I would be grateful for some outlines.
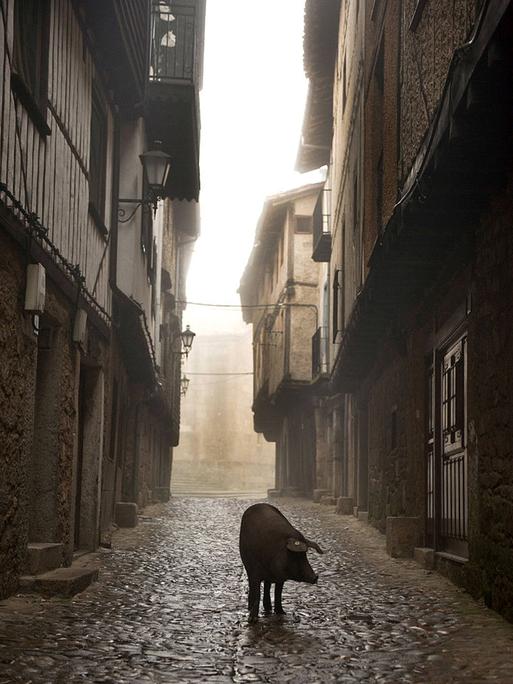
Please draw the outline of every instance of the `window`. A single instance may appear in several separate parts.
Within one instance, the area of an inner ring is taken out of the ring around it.
[[[109,453],[109,458],[113,463],[115,459],[118,425],[118,383],[116,379],[113,379],[112,393],[111,412],[110,444]]]
[[[16,0],[14,11],[14,67],[11,82],[14,91],[28,112],[40,132],[46,136],[51,132],[46,123],[48,63],[49,7],[48,0]]]
[[[157,253],[157,242],[154,237],[151,249],[151,253],[147,261],[148,281],[151,286],[151,309],[153,317],[156,317],[157,300],[156,296],[157,292],[156,283],[157,261],[158,256]]]
[[[383,220],[383,213],[384,195],[383,191],[384,169],[383,149],[384,133],[384,116],[383,112],[384,92],[384,36],[379,46],[374,73],[374,81],[375,85],[374,92],[374,101],[375,105],[374,110],[374,145],[373,156],[375,193],[376,231],[376,235],[380,235],[382,230]]]
[[[436,349],[427,370],[426,415],[426,435],[425,439],[426,457],[425,501],[426,511],[426,539],[436,548],[466,558],[468,557],[468,459],[466,449],[466,371],[467,337],[464,333],[442,349]]]
[[[434,443],[435,421],[435,407],[434,374],[433,359],[429,358],[426,365],[427,370],[426,375],[427,385],[426,389],[425,412],[425,505],[426,527],[426,541],[429,546],[434,545],[435,498],[435,456]]]
[[[383,224],[383,151],[382,148],[377,164],[375,177],[376,179],[376,222],[377,232],[378,236],[382,232]]]
[[[443,359],[441,385],[443,452],[447,454],[462,448],[464,444],[465,397],[465,382],[464,375],[465,371],[464,354],[465,339],[462,339],[445,354]]]
[[[343,332],[344,324],[343,288],[342,269],[335,269],[332,287],[333,298],[332,321],[332,339],[333,343],[339,342],[339,333]]]
[[[90,132],[90,153],[89,176],[89,204],[90,210],[97,223],[104,224],[105,202],[106,172],[107,130],[107,118],[105,106],[97,87],[93,83]]]
[[[306,234],[312,232],[312,217],[308,216],[295,216],[295,233],[301,233]]]
[[[356,168],[354,173],[353,194],[353,239],[354,261],[355,285],[356,290],[358,291],[362,284],[362,238],[359,221],[359,192],[357,171]]]

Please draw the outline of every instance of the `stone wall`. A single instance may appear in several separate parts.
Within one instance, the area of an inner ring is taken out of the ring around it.
[[[406,358],[399,356],[391,343],[388,348],[389,362],[371,384],[368,394],[368,456],[369,478],[369,518],[381,531],[385,532],[386,516],[396,516],[407,514],[406,487],[407,487],[408,459],[412,457],[407,448],[407,397],[404,390],[406,383]]]
[[[366,3],[365,55],[364,135],[365,139],[364,172],[364,214],[363,237],[364,263],[367,264],[382,226],[389,220],[397,200],[398,106],[399,43],[401,18],[400,14],[401,2],[389,2],[387,3]],[[378,217],[378,186],[381,194],[381,215]],[[381,157],[382,173],[379,178],[378,168]]]
[[[493,608],[513,619],[513,364],[513,221],[513,176],[505,188],[494,200],[476,235],[477,258],[475,263],[468,365],[468,372],[471,383],[469,389],[469,448],[478,467],[479,492],[474,502],[476,516],[473,521],[477,534],[471,542],[470,553],[480,570],[485,598]]]
[[[460,46],[467,40],[475,22],[482,0],[458,0],[451,2],[444,0],[428,0],[425,4],[419,23],[414,31],[409,28],[418,0],[406,0],[403,2],[401,60],[400,144],[399,177],[404,182],[425,135],[426,130],[433,116],[441,96],[454,50]]]
[[[75,351],[70,338],[70,306],[47,277],[45,315],[41,318],[39,339],[33,332],[31,316],[24,315],[25,258],[7,236],[2,235],[0,249],[0,347],[3,353],[0,368],[0,467],[2,474],[0,486],[0,595],[7,595],[16,589],[18,575],[23,571],[27,543],[32,540],[64,543],[65,561],[70,562],[73,550],[73,484],[74,440],[76,421]]]
[[[28,532],[27,503],[27,470],[30,459],[34,386],[35,382],[36,344],[31,331],[30,321],[26,320],[23,312],[25,265],[23,256],[4,234],[0,234],[0,346],[2,359],[0,366],[0,469],[2,475],[0,479],[0,597],[5,597],[16,589],[18,576],[23,563]]]
[[[445,562],[438,568],[477,595],[483,595],[490,606],[513,620],[513,442],[512,400],[513,372],[513,225],[513,176],[506,187],[496,196],[476,232],[474,262],[451,277],[441,279],[425,301],[418,304],[418,309],[410,311],[404,346],[395,346],[391,341],[383,346],[381,356],[362,393],[369,401],[369,519],[384,532],[387,516],[417,516],[422,535],[425,515],[425,464],[426,360],[437,334],[441,334],[455,307],[470,289],[473,295],[468,320],[468,476],[469,498],[469,562],[462,567]],[[392,412],[395,416],[395,440],[392,440]]]

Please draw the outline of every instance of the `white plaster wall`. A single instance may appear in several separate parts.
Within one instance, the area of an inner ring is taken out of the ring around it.
[[[162,322],[161,299],[161,273],[163,258],[163,247],[164,225],[167,215],[163,201],[159,201],[156,215],[153,224],[154,237],[157,242],[157,258],[155,284],[155,309],[152,313],[152,332],[156,358],[157,364],[161,366],[161,356],[160,325]]]
[[[138,208],[133,217],[128,223],[118,223],[118,234],[117,285],[127,296],[131,297],[144,307],[148,319],[150,319],[150,294],[147,280],[146,263],[141,247],[141,208]],[[144,119],[140,118],[135,121],[122,124],[120,131],[120,182],[119,197],[123,199],[141,198],[143,191],[143,169],[139,156],[145,149]],[[132,211],[135,205],[120,203],[120,207],[126,211],[127,217]]]

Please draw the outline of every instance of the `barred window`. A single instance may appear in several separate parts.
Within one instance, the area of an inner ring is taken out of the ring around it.
[[[443,450],[445,454],[464,447],[465,395],[465,382],[464,378],[465,366],[465,346],[466,340],[462,339],[445,354],[443,361],[441,386],[442,396],[442,420]]]
[[[105,204],[106,170],[106,161],[107,139],[108,135],[107,126],[107,118],[106,109],[97,87],[93,85],[90,132],[90,154],[89,177],[89,197],[90,207],[96,215],[97,220],[104,222]]]

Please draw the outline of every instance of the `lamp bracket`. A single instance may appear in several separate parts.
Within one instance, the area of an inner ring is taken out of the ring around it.
[[[121,204],[135,204],[135,206],[128,216],[126,216],[127,211],[123,207],[118,207],[118,223],[127,223],[132,220],[138,208],[141,207],[153,210],[153,218],[155,218],[158,204],[158,195],[155,193],[150,191],[145,198],[141,199],[119,198],[118,203]]]

